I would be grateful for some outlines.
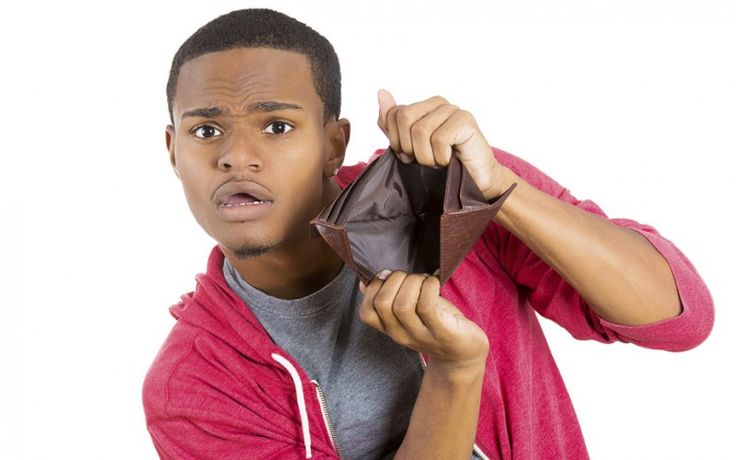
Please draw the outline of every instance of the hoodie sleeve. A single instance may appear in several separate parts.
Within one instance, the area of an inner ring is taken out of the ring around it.
[[[149,425],[148,430],[159,457],[163,460],[239,460],[245,458],[264,458],[297,459],[305,458],[304,448],[299,446],[252,434],[241,434],[242,427],[228,427],[212,420],[187,418],[169,418],[159,420]],[[325,455],[313,453],[311,458],[331,458]]]
[[[494,147],[494,153],[498,161],[539,190],[579,208],[607,219],[612,223],[636,231],[645,237],[667,261],[673,274],[683,310],[679,316],[647,325],[633,326],[617,324],[600,317],[569,284],[520,240],[495,221],[482,236],[492,253],[496,253],[501,264],[517,283],[527,290],[529,304],[540,314],[562,326],[578,339],[590,339],[608,343],[616,341],[629,342],[647,348],[680,351],[691,349],[703,342],[711,331],[714,319],[714,310],[712,298],[705,284],[688,258],[672,243],[651,226],[627,219],[609,219],[597,204],[589,200],[578,200],[565,188],[528,163],[508,153]]]
[[[195,460],[230,460],[248,458],[269,458],[290,459],[305,458],[307,453],[292,385],[258,372],[258,368],[247,359],[206,335],[192,338],[187,327],[178,322],[148,371],[144,382],[142,394],[147,428],[160,459]],[[324,441],[319,430],[321,420],[310,414],[310,428],[311,458],[319,459],[336,458],[330,445]]]

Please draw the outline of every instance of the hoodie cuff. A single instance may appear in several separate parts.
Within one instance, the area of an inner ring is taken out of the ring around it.
[[[672,351],[683,351],[691,349],[702,343],[710,334],[714,321],[714,309],[712,297],[707,287],[690,261],[674,244],[659,234],[654,228],[626,219],[611,219],[611,222],[638,232],[648,240],[666,260],[672,272],[682,307],[682,311],[678,316],[648,324],[635,326],[618,324],[599,317],[601,325],[610,330],[623,342],[629,342],[648,348]]]

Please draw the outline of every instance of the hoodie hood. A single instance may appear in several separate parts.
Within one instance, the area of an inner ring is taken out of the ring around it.
[[[258,358],[265,363],[273,363],[271,354],[275,352],[284,353],[272,340],[258,320],[242,300],[227,284],[222,271],[224,255],[219,245],[215,245],[209,255],[206,273],[200,273],[195,276],[196,284],[195,290],[181,296],[180,301],[168,308],[171,315],[180,322],[184,322],[205,330],[218,337],[229,345],[249,356]]]

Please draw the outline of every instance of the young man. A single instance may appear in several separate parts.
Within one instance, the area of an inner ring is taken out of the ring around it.
[[[454,151],[490,201],[514,183],[518,186],[442,289],[436,277],[418,273],[383,272],[365,287],[320,238],[310,238],[309,223],[367,164],[341,167],[350,135],[349,121],[340,117],[340,72],[337,57],[326,39],[302,23],[271,10],[234,11],[203,26],[182,45],[174,58],[167,90],[172,125],[166,127],[166,141],[172,165],[196,220],[216,241],[205,273],[196,276],[197,286],[170,309],[177,321],[156,357],[144,382],[143,397],[148,429],[160,457],[180,459],[295,458],[588,458],[573,407],[533,311],[557,322],[578,339],[631,342],[644,347],[680,351],[694,347],[707,338],[713,323],[713,306],[708,290],[686,257],[651,227],[626,219],[609,220],[593,202],[577,200],[564,188],[521,159],[489,145],[471,115],[439,97],[399,107],[388,92],[380,91],[378,123],[402,161],[443,168]],[[428,357],[426,369],[417,351]]]

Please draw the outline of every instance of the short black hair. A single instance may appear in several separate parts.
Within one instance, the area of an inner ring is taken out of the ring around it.
[[[270,9],[255,8],[232,11],[213,20],[201,27],[182,44],[173,59],[167,85],[167,95],[169,115],[173,125],[173,104],[181,66],[188,61],[208,53],[238,48],[271,48],[301,53],[309,59],[314,87],[323,104],[323,124],[327,123],[331,116],[339,117],[341,101],[341,74],[337,55],[329,41],[320,34],[305,24],[287,15]]]

